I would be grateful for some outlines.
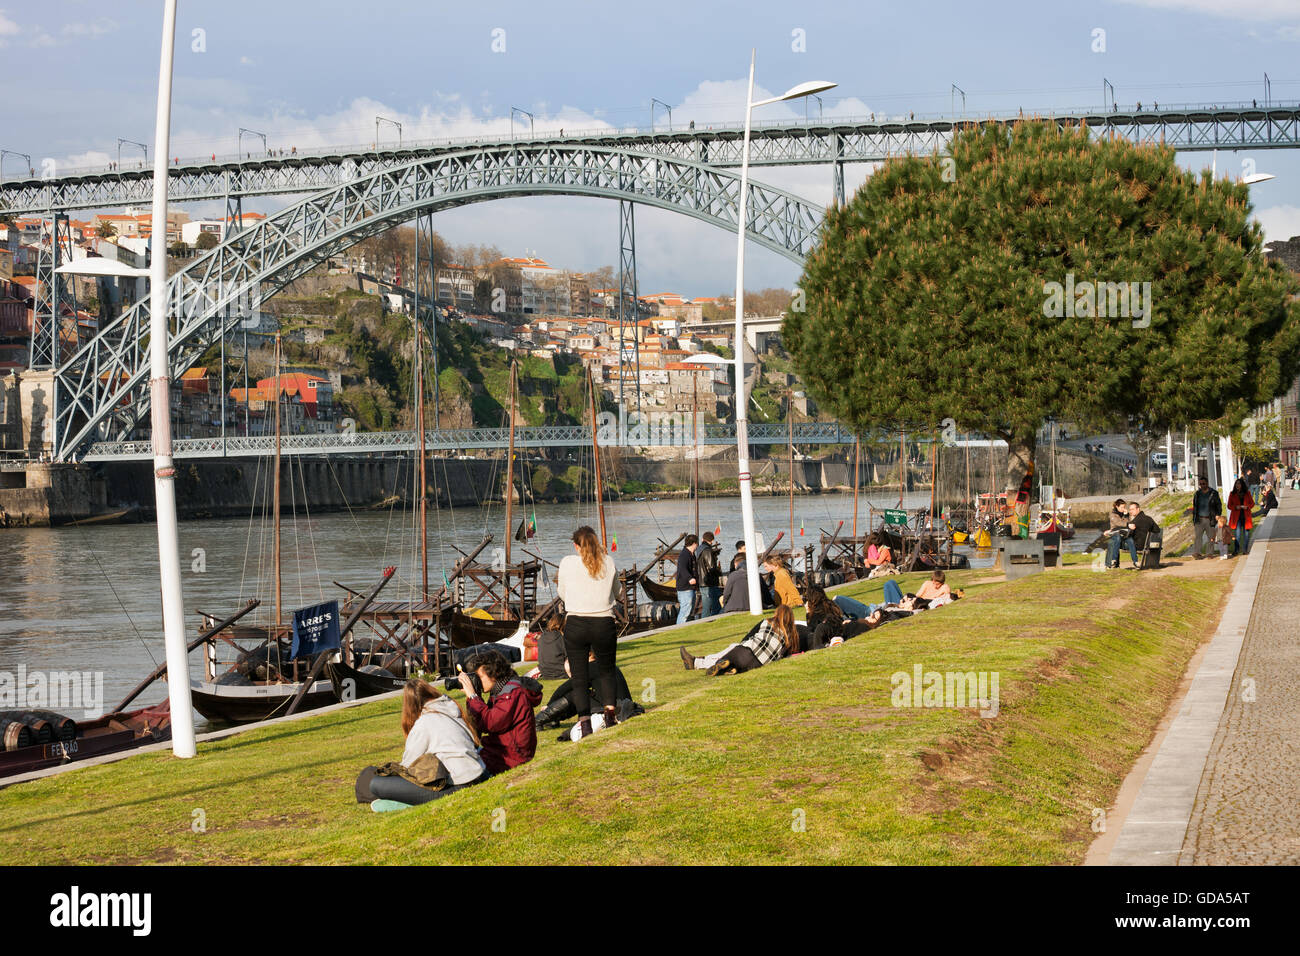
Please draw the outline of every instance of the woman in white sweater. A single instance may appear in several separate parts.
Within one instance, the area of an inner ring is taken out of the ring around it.
[[[619,582],[614,562],[591,527],[582,525],[572,536],[575,553],[562,559],[557,575],[557,589],[565,607],[564,643],[573,681],[573,699],[580,719],[576,738],[564,733],[559,739],[581,739],[593,732],[591,716],[593,712],[588,690],[588,656],[594,653],[598,676],[597,683],[603,708],[603,726],[612,726],[616,721],[616,625],[613,610]]]
[[[488,778],[487,768],[478,754],[478,737],[459,706],[427,682],[412,678],[404,688],[401,726],[406,739],[401,765],[410,768],[421,756],[434,754],[446,769],[450,777],[450,784],[442,790],[431,790],[398,776],[374,776],[370,767],[369,791],[373,800],[387,800],[409,805],[426,803],[465,787],[482,782]]]

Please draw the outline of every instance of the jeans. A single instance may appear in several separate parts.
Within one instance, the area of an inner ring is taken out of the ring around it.
[[[679,611],[676,623],[681,624],[686,623],[690,618],[693,611],[696,592],[692,590],[684,591],[678,590],[677,595],[679,606]]]
[[[723,589],[719,587],[706,586],[701,589],[703,605],[701,615],[702,618],[711,616],[717,614],[721,611],[721,597]]]
[[[1251,531],[1245,527],[1245,523],[1240,521],[1234,531],[1234,536],[1236,551],[1240,554],[1249,554]]]
[[[868,605],[854,599],[843,596],[837,596],[832,600],[846,616],[858,619],[864,619],[876,610],[881,604]],[[902,599],[901,589],[895,580],[891,579],[884,583],[883,604],[898,604]]]
[[[1107,553],[1107,567],[1118,567],[1120,560],[1120,551],[1127,548],[1135,567],[1138,563],[1137,549],[1134,538],[1129,535],[1114,534],[1110,536]]]
[[[566,656],[569,663],[573,685],[572,698],[580,719],[592,713],[589,691],[589,653],[594,652],[596,658],[597,682],[602,706],[616,707],[616,651],[617,645],[616,624],[613,617],[568,614],[565,621],[564,636]]]

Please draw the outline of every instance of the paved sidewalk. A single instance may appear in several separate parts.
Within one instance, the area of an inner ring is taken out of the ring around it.
[[[1275,513],[1257,525],[1249,556],[1233,560],[1242,563],[1218,628],[1204,654],[1181,705],[1143,778],[1142,785],[1107,861],[1112,865],[1176,865],[1180,863],[1193,821],[1204,803],[1205,779],[1220,767],[1222,728],[1240,702],[1238,669],[1247,645],[1258,645],[1262,629],[1256,620],[1255,605],[1280,601],[1276,582],[1271,592],[1260,589],[1275,531],[1281,540],[1291,537],[1300,559],[1300,518],[1295,500],[1286,500],[1286,516]],[[1267,761],[1274,770],[1264,771],[1273,786],[1266,788],[1279,803],[1290,794],[1290,814],[1296,816],[1297,766],[1277,768],[1277,751],[1287,747],[1275,732],[1265,740],[1250,740],[1236,773],[1224,776],[1225,783],[1235,790],[1261,773],[1256,762]],[[1294,589],[1289,609],[1293,616],[1300,599],[1300,588]],[[1255,839],[1244,831],[1225,836],[1230,841]],[[1293,660],[1291,682],[1300,678],[1300,660]],[[1270,827],[1268,814],[1256,818],[1258,827]],[[1272,625],[1270,638],[1283,639],[1284,633]],[[1289,771],[1292,778],[1290,788],[1279,784]]]
[[[1263,524],[1273,523],[1253,611],[1225,710],[1210,751],[1178,862],[1182,864],[1300,864],[1300,661],[1300,497],[1300,492],[1284,495],[1282,511],[1269,516]]]

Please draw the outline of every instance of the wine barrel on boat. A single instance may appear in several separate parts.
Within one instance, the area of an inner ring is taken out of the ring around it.
[[[48,721],[37,718],[29,714],[19,714],[19,719],[28,726],[32,735],[32,742],[38,744],[48,744],[54,739],[53,727]]]
[[[32,732],[29,727],[10,712],[0,712],[0,734],[3,740],[5,750],[9,751],[31,746],[34,742]]]
[[[52,735],[51,739],[65,742],[75,739],[77,732],[77,725],[75,721],[63,715],[52,711],[36,709],[24,712],[20,715],[21,719],[30,724],[34,721],[43,721],[50,725]]]

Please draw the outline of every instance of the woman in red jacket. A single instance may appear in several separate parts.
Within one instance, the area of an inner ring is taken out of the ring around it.
[[[486,704],[475,690],[470,673],[461,673],[460,684],[466,694],[469,717],[480,736],[481,746],[480,756],[489,773],[495,774],[527,762],[534,757],[537,741],[533,710],[542,700],[541,685],[535,680],[517,675],[503,655],[494,651],[471,658],[467,670],[477,675],[488,698]]]
[[[1244,479],[1238,478],[1228,499],[1227,506],[1229,518],[1228,525],[1235,532],[1235,553],[1247,554],[1249,550],[1254,502]]]

